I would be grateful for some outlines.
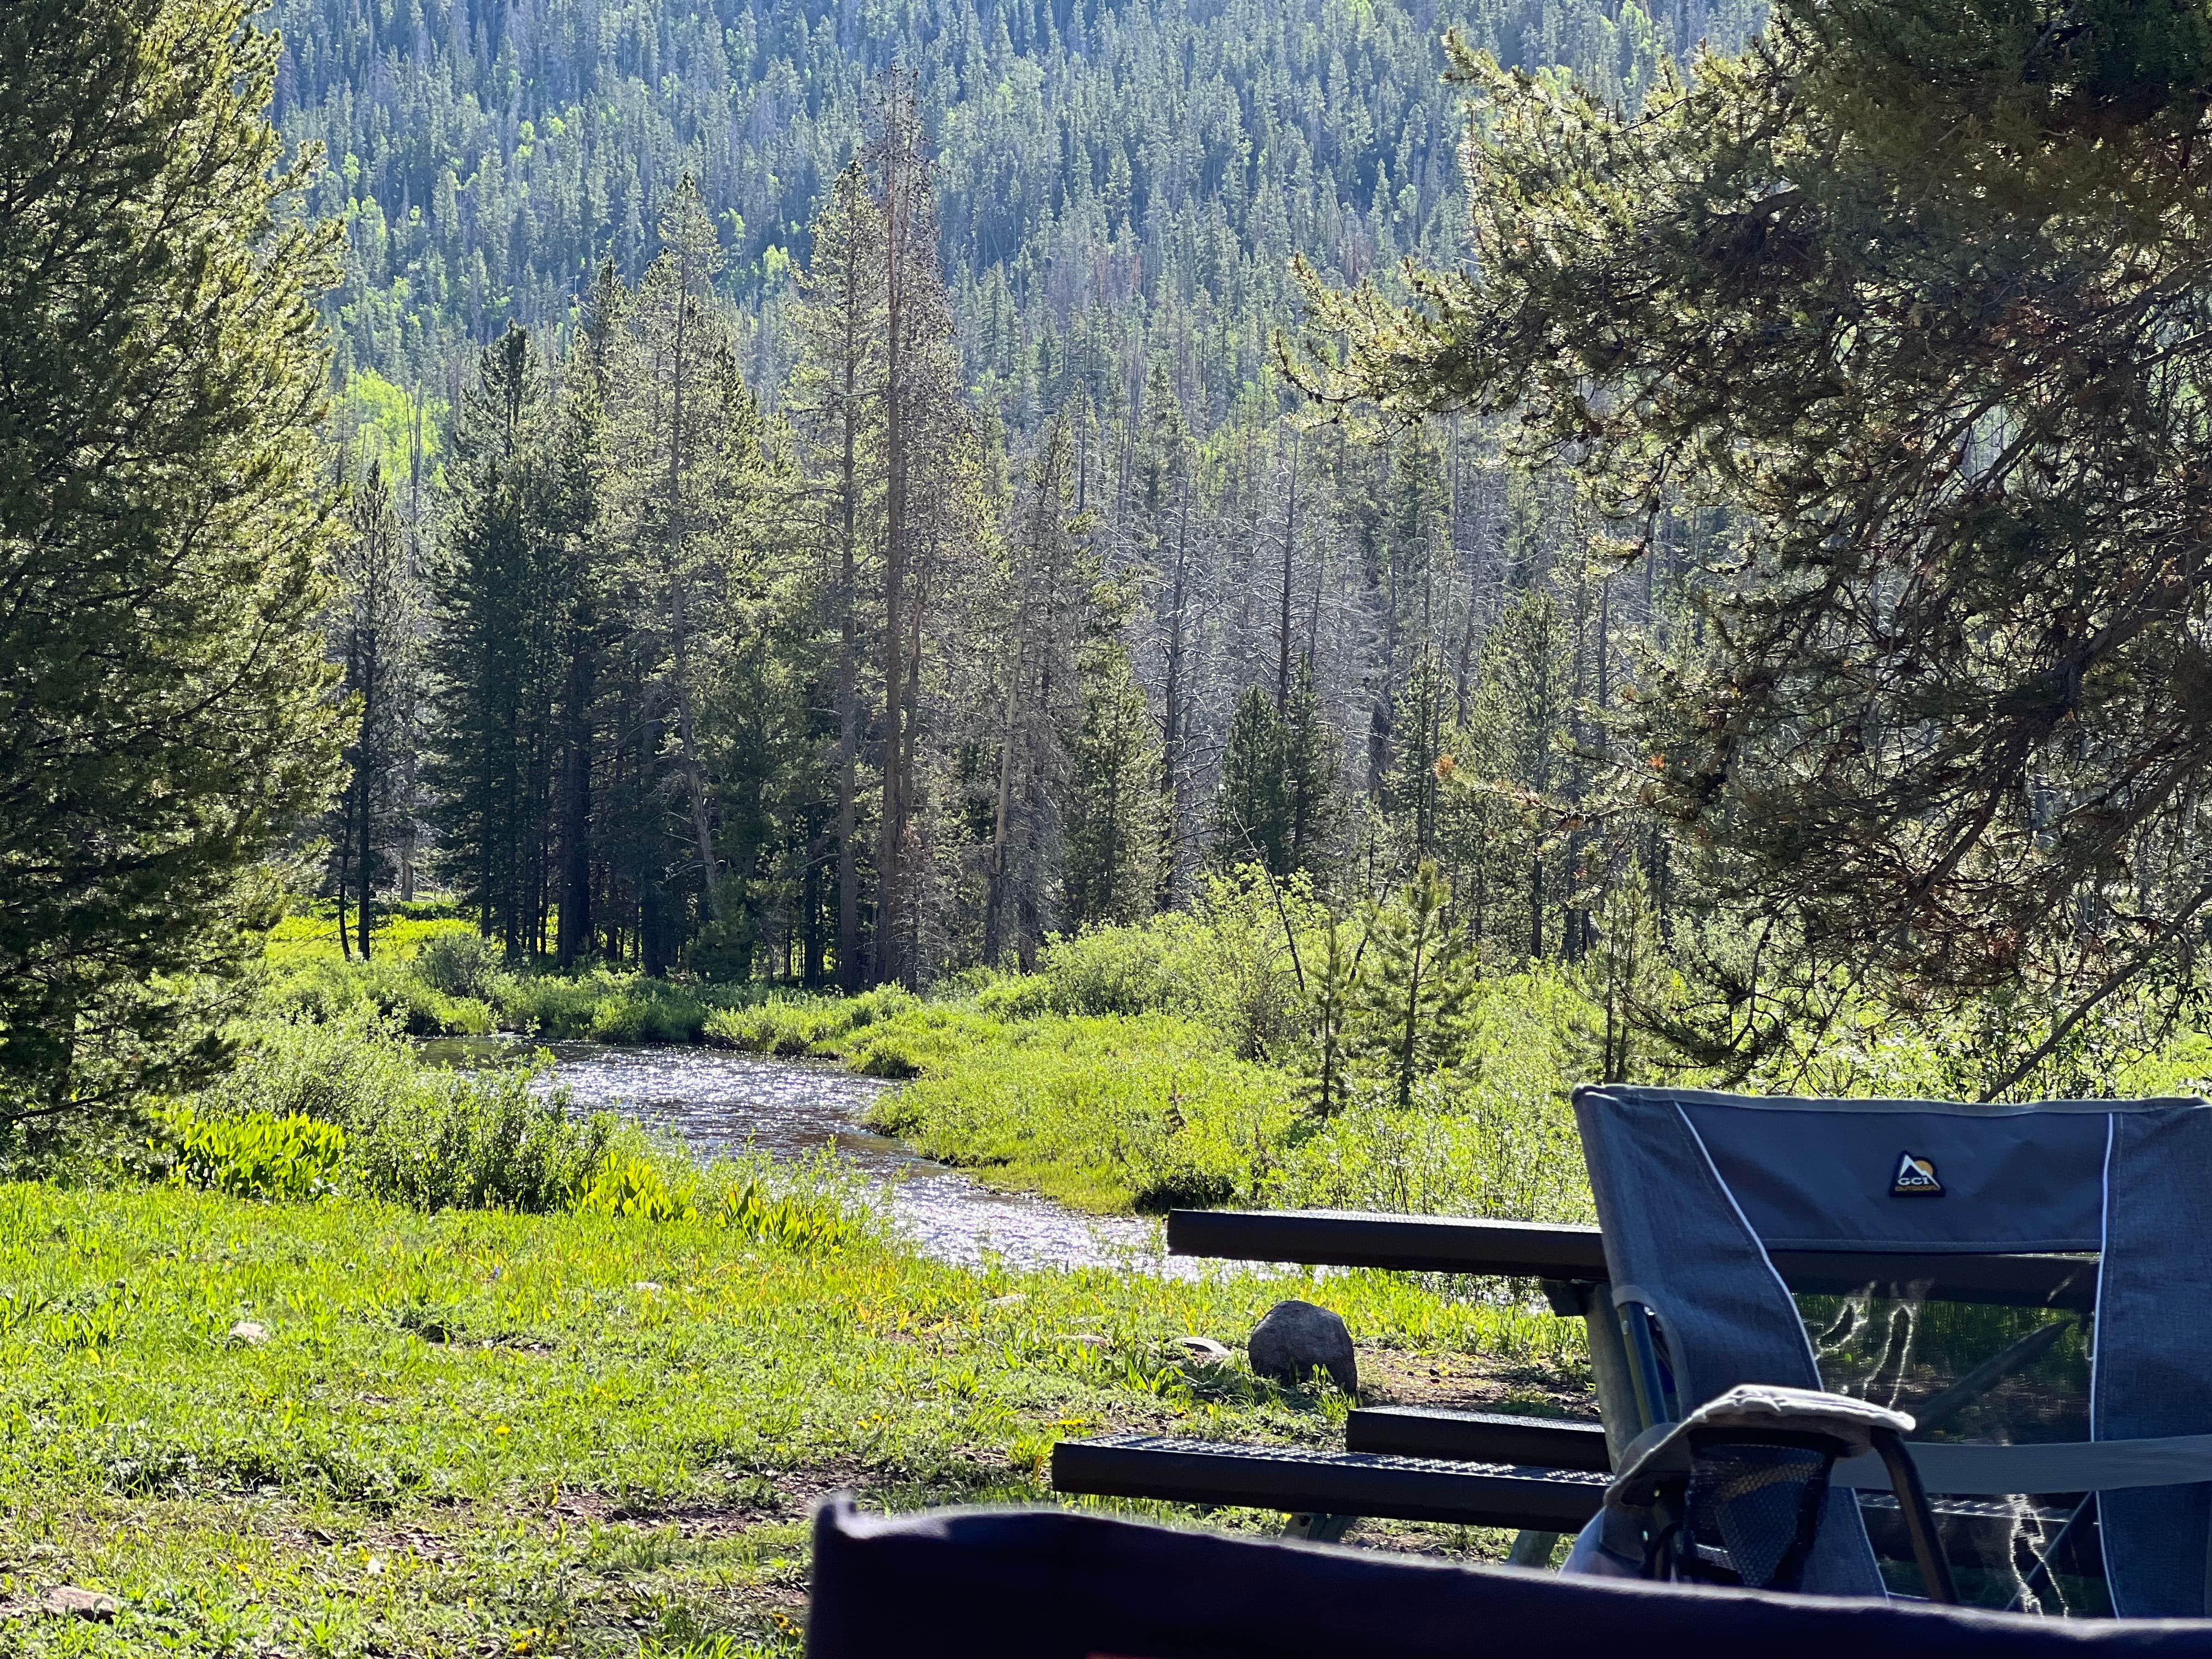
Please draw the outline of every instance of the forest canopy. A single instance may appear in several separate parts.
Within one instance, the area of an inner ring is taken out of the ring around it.
[[[2212,352],[2212,227],[2205,218],[2212,26],[2203,6],[1786,0],[1746,52],[1705,54],[1631,114],[1455,47],[1455,70],[1477,98],[1468,149],[1476,274],[1417,269],[1415,303],[1311,283],[1316,333],[1294,370],[1324,399],[1370,401],[1398,415],[1503,417],[1516,455],[1572,473],[1628,559],[1653,557],[1656,516],[1682,504],[1728,516],[1694,583],[1704,641],[1650,678],[1619,722],[1648,763],[1639,801],[1684,830],[1713,902],[1751,914],[1790,943],[1800,988],[1872,981],[1905,998],[2042,984],[2074,1017],[2148,969],[2188,982],[2212,890],[2203,807],[2208,748],[2204,374]],[[1755,990],[1735,986],[1729,1019]]]

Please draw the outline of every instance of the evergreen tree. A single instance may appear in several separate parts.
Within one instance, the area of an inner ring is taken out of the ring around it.
[[[1571,706],[1574,651],[1571,629],[1548,590],[1536,587],[1520,598],[1484,641],[1469,719],[1454,735],[1443,777],[1449,786],[1438,802],[1454,861],[1467,872],[1474,931],[1478,938],[1509,930],[1516,917],[1529,958],[1546,954],[1547,913],[1567,899],[1557,878],[1547,879],[1552,831],[1563,813],[1555,796]]]
[[[1352,1057],[1381,1075],[1393,1103],[1401,1110],[1410,1106],[1417,1079],[1456,1062],[1463,1048],[1475,981],[1462,939],[1445,915],[1449,894],[1434,863],[1424,862],[1392,902],[1370,909],[1366,932],[1366,970],[1352,997],[1352,1021],[1347,1048]]]
[[[1279,880],[1316,867],[1336,830],[1339,816],[1337,738],[1322,717],[1309,672],[1300,670],[1288,706],[1280,708],[1267,689],[1254,685],[1239,699],[1232,719],[1214,805],[1213,843],[1215,861],[1226,868],[1255,860]]]
[[[1134,921],[1152,911],[1159,850],[1158,744],[1145,698],[1120,639],[1109,635],[1087,647],[1083,662],[1082,720],[1072,745],[1070,787],[1066,816],[1067,920],[1073,927]]]
[[[1394,752],[1384,781],[1382,806],[1401,849],[1399,867],[1405,870],[1435,858],[1438,853],[1440,776],[1438,768],[1453,695],[1441,660],[1433,646],[1425,645],[1417,652],[1396,700],[1393,721]]]
[[[373,899],[390,848],[401,839],[412,805],[398,797],[398,769],[409,748],[421,620],[419,598],[391,489],[374,462],[355,486],[348,513],[348,535],[337,544],[333,561],[337,599],[326,629],[343,672],[342,690],[349,700],[347,786],[340,799],[331,860],[341,949],[350,951],[345,911],[349,885],[356,896],[355,924],[351,936],[365,961],[371,956]]]
[[[101,1110],[134,1092],[184,1086],[220,1058],[209,997],[242,967],[276,909],[264,861],[335,783],[336,722],[315,621],[322,601],[315,570],[335,538],[315,432],[326,394],[325,339],[304,290],[334,279],[331,236],[303,224],[290,198],[304,183],[264,118],[278,52],[237,0],[27,0],[0,17],[0,375],[9,389],[0,457],[0,1117]]]
[[[862,987],[861,891],[866,837],[861,819],[862,680],[866,655],[862,580],[864,564],[878,542],[883,398],[883,223],[862,168],[855,163],[836,176],[811,228],[812,258],[799,286],[799,301],[787,312],[801,347],[785,404],[805,444],[805,468],[821,511],[819,536],[831,566],[822,589],[830,600],[837,636],[833,695],[836,725],[835,839],[837,849],[837,982],[848,994]]]
[[[1459,51],[1459,70],[1486,104],[1469,150],[1478,275],[1420,273],[1419,311],[1364,293],[1313,292],[1318,352],[1299,372],[1320,396],[1372,398],[1395,410],[1512,410],[1522,449],[1566,462],[1636,547],[1673,504],[1727,514],[1733,532],[1699,573],[1711,628],[1638,707],[1650,804],[1688,827],[1708,890],[1794,947],[1808,988],[1841,974],[1911,997],[2034,981],[2071,1005],[1996,1091],[2014,1083],[2098,1005],[2144,970],[2190,974],[2212,899],[2202,617],[2209,591],[2197,506],[2212,445],[2198,390],[2212,368],[2203,134],[2212,34],[2186,6],[1955,7],[1929,0],[1786,0],[1755,51],[1709,56],[1636,115]],[[1714,1021],[1715,1053],[1737,1048],[1761,994],[1754,986]]]
[[[511,954],[539,945],[546,917],[544,868],[559,623],[568,600],[560,544],[564,528],[550,460],[553,422],[542,369],[528,334],[517,326],[480,356],[477,383],[463,396],[447,467],[441,547],[428,579],[434,623],[431,652],[439,719],[430,776],[443,798],[444,855],[465,902],[477,908],[484,936],[498,938]]]

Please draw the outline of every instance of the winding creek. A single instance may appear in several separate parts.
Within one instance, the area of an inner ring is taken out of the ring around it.
[[[825,1065],[692,1047],[616,1046],[569,1041],[550,1044],[559,1063],[548,1083],[566,1085],[577,1109],[617,1111],[677,1134],[701,1158],[741,1153],[750,1147],[795,1161],[832,1148],[886,1198],[899,1226],[924,1252],[941,1259],[971,1265],[994,1255],[1023,1268],[1110,1266],[1156,1273],[1181,1267],[1162,1254],[1158,1222],[1146,1218],[1090,1217],[1031,1194],[995,1191],[953,1168],[921,1158],[901,1142],[868,1131],[859,1120],[889,1085]]]

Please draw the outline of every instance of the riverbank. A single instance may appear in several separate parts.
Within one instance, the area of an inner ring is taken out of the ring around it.
[[[1451,1018],[1449,1063],[1427,1065],[1402,1103],[1347,1050],[1333,1093],[1317,1103],[1311,1028],[1331,921],[1311,899],[1217,881],[1200,911],[1098,930],[1048,946],[1031,973],[971,973],[921,998],[893,986],[846,998],[773,988],[671,983],[601,967],[572,975],[513,969],[464,922],[423,905],[386,919],[372,963],[341,961],[331,918],[295,917],[270,941],[264,1006],[325,1021],[379,1011],[418,1036],[504,1030],[538,1039],[714,1045],[767,1055],[818,1059],[902,1085],[873,1109],[872,1126],[986,1182],[1106,1216],[1217,1204],[1356,1207],[1581,1222],[1592,1213],[1565,1091],[1591,1068],[1599,1018],[1567,969],[1549,966],[1476,978]],[[1340,1025],[1361,986],[1355,974],[1337,987]]]
[[[1321,1445],[1335,1437],[1342,1397],[1289,1392],[1193,1357],[1175,1338],[1196,1334],[1234,1344],[1275,1298],[1297,1294],[1338,1309],[1353,1328],[1378,1398],[1434,1373],[1454,1380],[1451,1398],[1545,1403],[1573,1380],[1572,1330],[1546,1316],[1443,1299],[1384,1275],[1166,1282],[1101,1270],[1060,1274],[969,1271],[921,1259],[864,1225],[808,1240],[686,1218],[418,1211],[355,1197],[273,1204],[166,1185],[83,1191],[29,1182],[0,1188],[0,1595],[11,1650],[35,1654],[240,1652],[260,1644],[303,1655],[483,1651],[716,1656],[793,1650],[805,1584],[805,1513],[814,1497],[845,1486],[877,1504],[1038,1499],[1053,1439],[1121,1427]],[[112,1625],[29,1611],[57,1583],[113,1596]],[[1374,1538],[1407,1547],[1495,1553],[1498,1538],[1398,1527]],[[1269,1516],[1213,1515],[1208,1525],[1268,1525]]]

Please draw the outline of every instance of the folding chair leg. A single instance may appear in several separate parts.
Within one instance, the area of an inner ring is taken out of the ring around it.
[[[1628,1443],[1651,1424],[1641,1417],[1634,1372],[1608,1283],[1600,1282],[1577,1285],[1581,1296],[1594,1383],[1609,1455],[1617,1470]]]
[[[1348,1528],[1358,1517],[1352,1516],[1320,1512],[1299,1512],[1291,1515],[1285,1524],[1283,1537],[1331,1543],[1340,1541]]]
[[[1548,1568],[1560,1534],[1524,1529],[1517,1534],[1506,1559],[1509,1565],[1528,1567]]]

